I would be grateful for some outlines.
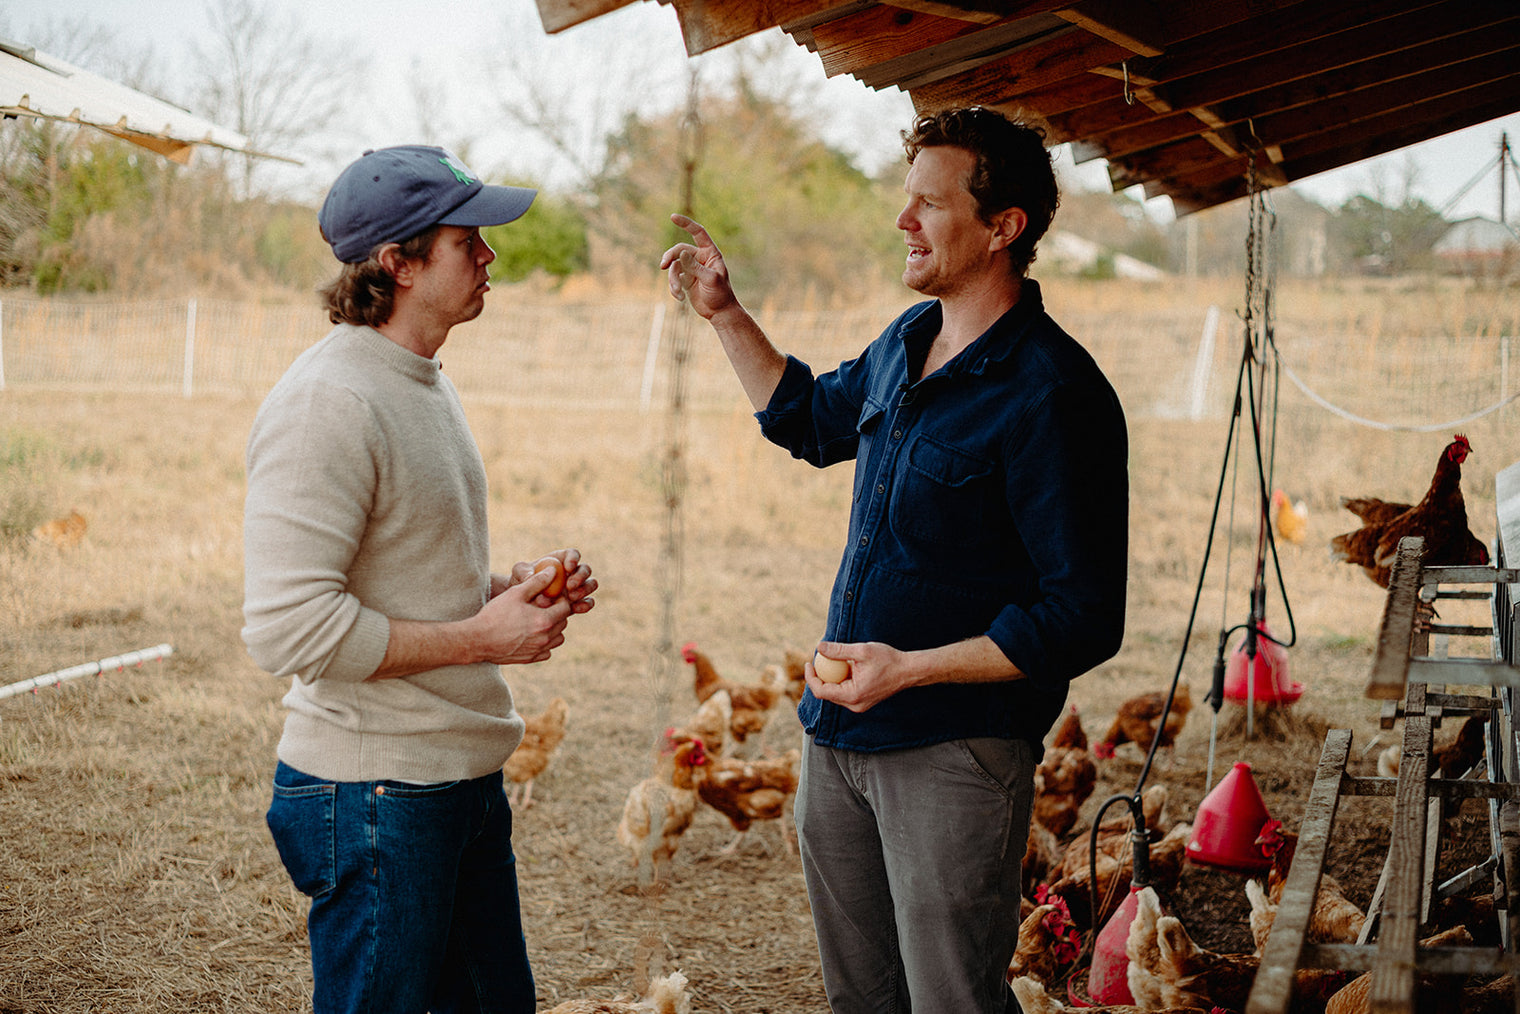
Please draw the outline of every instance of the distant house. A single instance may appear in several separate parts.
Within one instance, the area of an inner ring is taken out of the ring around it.
[[[1520,235],[1510,226],[1481,217],[1473,217],[1455,223],[1434,245],[1433,252],[1444,269],[1452,273],[1475,277],[1505,277],[1520,270]]]

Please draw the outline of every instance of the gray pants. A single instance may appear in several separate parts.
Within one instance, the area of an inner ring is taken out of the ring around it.
[[[816,746],[810,736],[804,751],[795,811],[803,868],[816,929],[826,991],[833,1014],[1002,1014],[1019,1009],[1006,984],[1006,971],[1017,944],[1022,864],[1032,807],[1035,760],[1031,746],[1023,741],[995,739],[957,740],[921,748],[865,753]]]

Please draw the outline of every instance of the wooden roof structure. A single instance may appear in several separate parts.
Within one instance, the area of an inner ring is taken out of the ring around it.
[[[819,57],[826,75],[849,74],[873,89],[904,89],[920,113],[966,104],[992,107],[1045,126],[1050,144],[1070,142],[1077,161],[1106,158],[1115,191],[1141,185],[1147,197],[1169,196],[1179,216],[1246,195],[1250,170],[1262,186],[1279,186],[1520,110],[1520,3],[1510,0],[1044,0],[658,0],[675,8],[689,56],[777,27]],[[537,0],[541,23],[552,34],[626,6],[637,0]]]

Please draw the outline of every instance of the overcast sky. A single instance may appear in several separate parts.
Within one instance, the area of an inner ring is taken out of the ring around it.
[[[508,37],[533,59],[566,75],[566,90],[585,78],[592,93],[600,72],[636,49],[643,61],[650,102],[667,109],[682,90],[689,70],[674,9],[648,0],[550,37],[544,33],[532,0],[308,0],[272,0],[276,7],[294,14],[315,33],[351,40],[373,54],[371,94],[356,101],[356,117],[369,110],[371,125],[357,127],[365,147],[417,140],[396,116],[384,114],[409,101],[404,77],[413,66],[447,86],[447,136],[473,136],[476,168],[542,172],[550,156],[503,127],[483,97],[494,85],[478,72],[494,54],[481,50]],[[1497,218],[1499,198],[1497,162],[1501,132],[1520,145],[1520,113],[1293,184],[1313,199],[1334,206],[1359,192],[1402,200],[1404,183],[1413,178],[1415,195],[1442,210],[1472,181],[1479,180],[1448,212],[1450,219],[1478,214]],[[179,66],[208,29],[206,0],[7,0],[1,17],[24,43],[47,23],[82,18],[112,27],[128,45],[150,49],[170,66]],[[847,76],[825,78],[819,59],[777,31],[789,70],[798,81],[816,87],[827,138],[870,170],[901,157],[898,132],[913,115],[909,97],[893,88],[878,93]],[[1101,161],[1074,168],[1063,153],[1062,166],[1080,186],[1107,188]],[[1511,222],[1520,217],[1520,188],[1511,172],[1507,208]],[[1154,213],[1166,218],[1165,200],[1149,202]],[[328,179],[333,169],[321,166],[313,171]],[[727,59],[721,49],[702,61]]]

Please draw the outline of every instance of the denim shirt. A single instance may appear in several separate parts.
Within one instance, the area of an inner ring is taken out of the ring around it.
[[[1126,425],[1118,398],[1090,355],[1045,313],[1037,283],[1025,279],[1020,302],[946,365],[914,383],[942,322],[938,300],[909,308],[856,358],[816,377],[805,363],[790,356],[782,378],[759,419],[765,437],[818,467],[856,460],[847,543],[831,594],[825,639],[843,642],[879,641],[905,651],[932,648],[987,634],[1025,678],[990,683],[942,683],[905,690],[859,714],[806,693],[797,710],[805,730],[821,745],[869,752],[974,737],[1020,738],[1038,747],[1064,705],[1069,681],[1116,654],[1122,640],[1127,566],[1128,458]]]

